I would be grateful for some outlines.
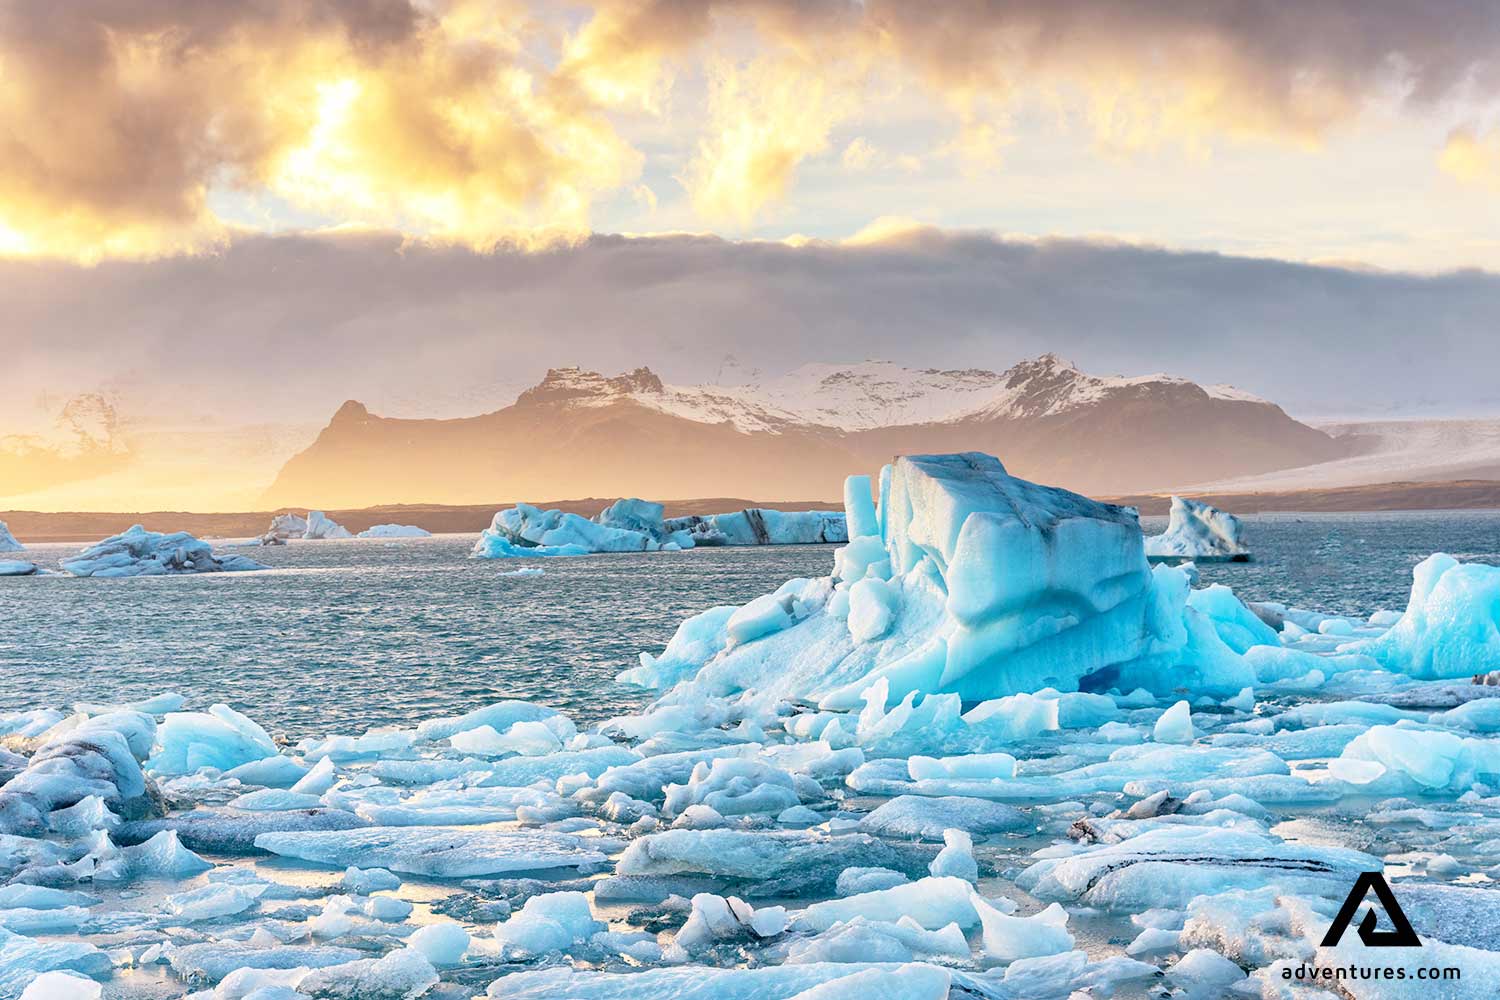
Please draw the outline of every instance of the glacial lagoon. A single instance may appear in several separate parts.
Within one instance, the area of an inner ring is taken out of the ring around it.
[[[659,652],[682,620],[713,605],[742,603],[793,578],[827,575],[834,546],[747,547],[541,560],[469,560],[475,535],[448,535],[424,539],[321,542],[221,550],[249,554],[274,571],[129,580],[0,579],[0,703],[15,709],[66,706],[78,701],[130,701],[174,689],[199,708],[218,700],[250,712],[264,726],[295,738],[414,722],[510,697],[543,702],[586,724],[643,707],[653,695],[613,681],[642,651]],[[1404,609],[1413,566],[1432,552],[1446,552],[1463,561],[1500,563],[1500,511],[1245,515],[1254,562],[1202,565],[1202,584],[1224,582],[1245,600],[1272,600],[1329,613],[1363,617],[1378,609]],[[33,543],[27,558],[52,568],[82,546]],[[1165,517],[1143,517],[1147,535],[1164,529]],[[540,576],[508,575],[521,566],[541,566]]]

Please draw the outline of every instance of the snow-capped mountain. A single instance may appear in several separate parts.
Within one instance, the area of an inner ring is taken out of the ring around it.
[[[1018,474],[1100,494],[1155,489],[1225,475],[1243,475],[1325,460],[1342,453],[1331,437],[1290,418],[1276,405],[1230,386],[1205,386],[1164,374],[1129,377],[1092,376],[1054,355],[1044,355],[1004,371],[911,369],[876,360],[849,366],[808,365],[782,376],[729,385],[670,385],[646,367],[615,376],[574,368],[555,369],[501,411],[458,420],[403,420],[374,416],[360,403],[346,402],[312,447],[289,461],[265,499],[271,503],[346,506],[379,502],[482,502],[546,497],[638,495],[662,498],[733,495],[772,499],[836,498],[844,474],[902,453],[974,449],[995,452]]]

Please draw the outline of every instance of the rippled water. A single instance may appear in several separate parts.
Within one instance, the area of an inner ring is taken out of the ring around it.
[[[543,701],[588,722],[642,706],[648,694],[612,681],[642,650],[659,651],[682,618],[715,604],[740,603],[791,578],[828,573],[833,547],[744,548],[551,560],[468,560],[473,536],[442,536],[424,540],[320,542],[249,551],[274,568],[272,572],[121,580],[0,577],[0,710],[141,698],[167,690],[181,691],[196,707],[222,700],[291,737],[403,724],[509,697]],[[1248,518],[1256,562],[1204,567],[1204,582],[1227,582],[1247,599],[1268,599],[1350,615],[1404,605],[1412,565],[1434,550],[1477,561],[1500,562],[1500,512],[1343,515],[1266,515]],[[70,545],[37,545],[28,557],[49,566],[77,549]],[[542,576],[505,576],[521,565],[544,565]],[[1160,531],[1165,519],[1145,518],[1147,531]]]

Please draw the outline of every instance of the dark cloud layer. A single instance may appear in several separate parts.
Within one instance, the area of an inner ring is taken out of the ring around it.
[[[1208,382],[1230,382],[1282,402],[1295,414],[1500,411],[1493,372],[1500,369],[1500,277],[1481,273],[1414,276],[1067,240],[1007,241],[986,234],[909,230],[866,245],[737,243],[711,237],[593,238],[578,246],[535,253],[482,254],[403,243],[392,235],[239,239],[220,255],[83,267],[47,262],[0,262],[0,344],[15,399],[31,387],[111,388],[171,412],[220,413],[227,419],[324,419],[342,399],[431,401],[424,412],[463,412],[500,402],[549,366],[575,363],[613,372],[646,363],[679,382],[710,380],[728,355],[775,373],[805,362],[882,358],[921,367],[1002,367],[1024,356],[1055,350],[1089,370],[1132,374],[1163,370]]]

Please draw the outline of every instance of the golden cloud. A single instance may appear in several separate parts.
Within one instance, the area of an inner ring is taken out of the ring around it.
[[[1107,0],[956,0],[935,5],[896,0],[599,0],[582,9],[538,0],[71,0],[62,4],[8,4],[0,18],[0,253],[81,258],[170,254],[215,246],[230,232],[214,210],[215,196],[239,190],[337,223],[385,227],[480,248],[506,243],[530,246],[583,235],[599,199],[638,191],[646,146],[678,177],[701,217],[746,224],[787,191],[805,160],[853,148],[845,169],[867,168],[871,159],[836,132],[897,92],[933,102],[956,126],[946,150],[993,170],[1017,99],[1037,97],[1087,125],[1105,149],[1126,153],[1168,140],[1196,146],[1221,136],[1313,143],[1373,102],[1422,108],[1455,94],[1489,100],[1500,90],[1500,27],[1486,3],[1443,0],[1423,6],[1328,0],[1305,4]],[[1485,142],[1456,134],[1443,165],[1460,174]]]

